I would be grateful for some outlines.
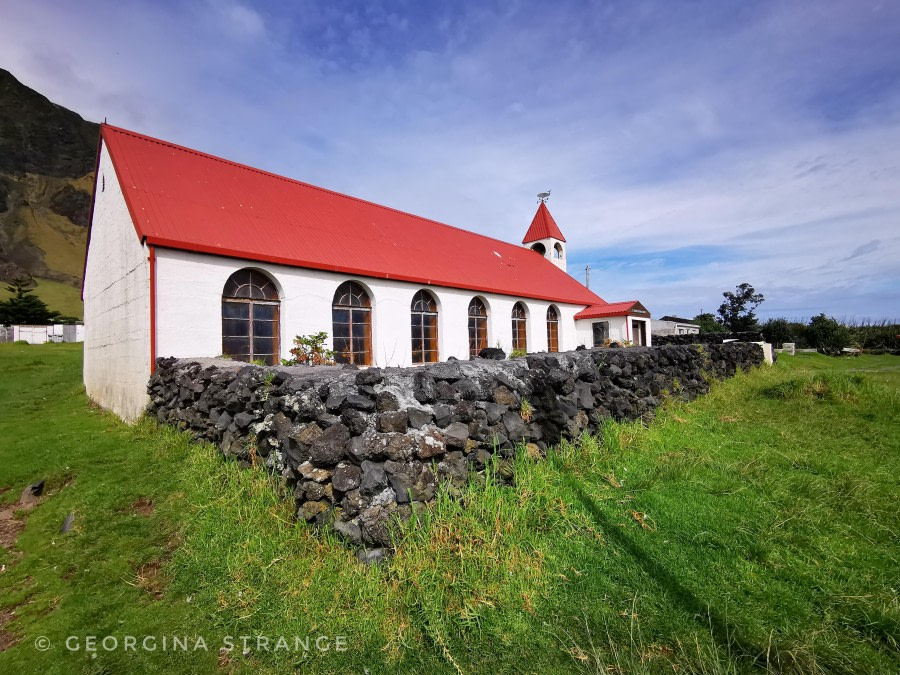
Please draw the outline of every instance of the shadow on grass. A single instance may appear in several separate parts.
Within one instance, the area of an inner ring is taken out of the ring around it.
[[[642,572],[657,582],[683,610],[697,619],[702,619],[715,642],[727,652],[755,667],[765,668],[770,665],[766,650],[742,636],[735,626],[729,622],[711,607],[705,604],[670,571],[633,541],[604,513],[595,500],[584,492],[577,476],[560,466],[564,483],[572,492],[611,542],[617,545],[631,556]]]

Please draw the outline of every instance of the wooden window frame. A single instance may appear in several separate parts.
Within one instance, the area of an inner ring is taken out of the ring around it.
[[[512,350],[518,350],[527,351],[527,307],[520,301],[515,303],[511,314],[512,328]]]
[[[411,333],[412,362],[415,364],[434,363],[439,361],[439,341],[438,337],[439,325],[439,312],[436,298],[429,290],[421,289],[413,297],[410,308],[411,316],[410,322]],[[428,334],[427,327],[431,327],[430,338]]]
[[[280,358],[280,302],[278,290],[273,279],[267,274],[261,271],[249,268],[243,268],[230,275],[223,288],[221,311],[222,331],[222,354],[234,357],[246,357],[249,362],[263,357],[267,365],[277,365]],[[226,335],[226,322],[247,321],[247,334],[233,335]],[[226,340],[247,339],[248,345],[247,353],[237,353],[226,348]],[[226,316],[226,306],[247,306],[247,318]],[[256,322],[272,323],[272,335],[256,336],[255,331]],[[257,340],[271,340],[272,353],[260,353],[255,348]],[[273,307],[272,318],[256,318],[256,307]],[[240,280],[243,275],[246,279]]]
[[[372,301],[369,292],[360,283],[353,281],[346,281],[339,285],[335,292],[332,305],[332,319],[334,358],[337,363],[370,366],[372,362]],[[347,312],[347,322],[337,322],[336,312]],[[360,317],[362,317],[362,336],[355,336],[355,329],[360,323]],[[339,349],[339,341],[345,341],[349,347],[348,351]],[[350,300],[345,304],[340,304],[340,300],[349,293]],[[357,349],[359,340],[363,342],[362,349]],[[344,330],[337,327],[347,325],[346,336]],[[358,304],[354,304],[354,297],[360,298]]]
[[[476,358],[482,350],[488,347],[488,327],[489,313],[485,302],[480,297],[475,297],[470,301],[467,312],[468,320],[469,358]]]
[[[559,352],[559,312],[555,306],[551,305],[547,311],[547,330],[548,352]]]

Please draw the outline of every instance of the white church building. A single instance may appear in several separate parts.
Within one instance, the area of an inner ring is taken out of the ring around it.
[[[566,273],[566,240],[542,200],[521,247],[105,124],[101,134],[83,283],[85,310],[84,381],[89,397],[128,421],[138,417],[147,403],[146,385],[158,356],[209,357],[220,355],[275,364],[290,356],[293,337],[326,331],[337,362],[370,366],[407,366],[455,358],[470,359],[487,347],[500,347],[508,353],[572,350],[579,346],[600,346],[607,340],[650,344],[650,313],[638,302],[608,303]]]

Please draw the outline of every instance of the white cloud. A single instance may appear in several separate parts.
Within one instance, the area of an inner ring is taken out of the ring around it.
[[[257,40],[266,36],[265,22],[262,16],[251,8],[238,2],[211,0],[211,8],[219,14],[223,29],[232,36],[247,40]]]

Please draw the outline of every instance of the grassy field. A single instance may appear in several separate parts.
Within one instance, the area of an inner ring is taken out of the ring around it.
[[[714,387],[712,394],[690,404],[669,404],[651,425],[610,424],[601,436],[558,448],[544,462],[518,458],[516,486],[471,485],[460,502],[441,498],[400,531],[396,556],[381,566],[365,567],[338,541],[294,522],[290,509],[266,475],[221,460],[210,447],[190,444],[183,435],[145,423],[130,428],[88,404],[80,385],[80,353],[74,345],[0,345],[0,485],[0,501],[11,504],[30,481],[47,479],[47,495],[29,514],[13,551],[0,551],[0,650],[0,672],[285,672],[617,672],[897,672],[900,667],[900,518],[897,511],[900,470],[900,361],[890,356],[837,360],[806,353]],[[116,636],[117,649],[85,651],[86,636]],[[156,651],[123,648],[125,636],[156,637]],[[238,636],[267,636],[269,649],[252,640],[244,651]],[[188,636],[191,649],[172,648],[171,636]],[[293,637],[311,637],[311,650],[297,649]],[[72,532],[59,533],[67,514],[75,514]],[[289,638],[291,649],[276,648],[279,635]],[[39,651],[37,638],[46,636],[51,648]]]
[[[83,303],[80,296],[80,289],[60,282],[46,279],[36,279],[36,286],[34,294],[47,304],[48,308],[59,312],[64,316],[83,318]],[[6,300],[12,295],[7,289],[7,284],[0,282],[0,300]]]

